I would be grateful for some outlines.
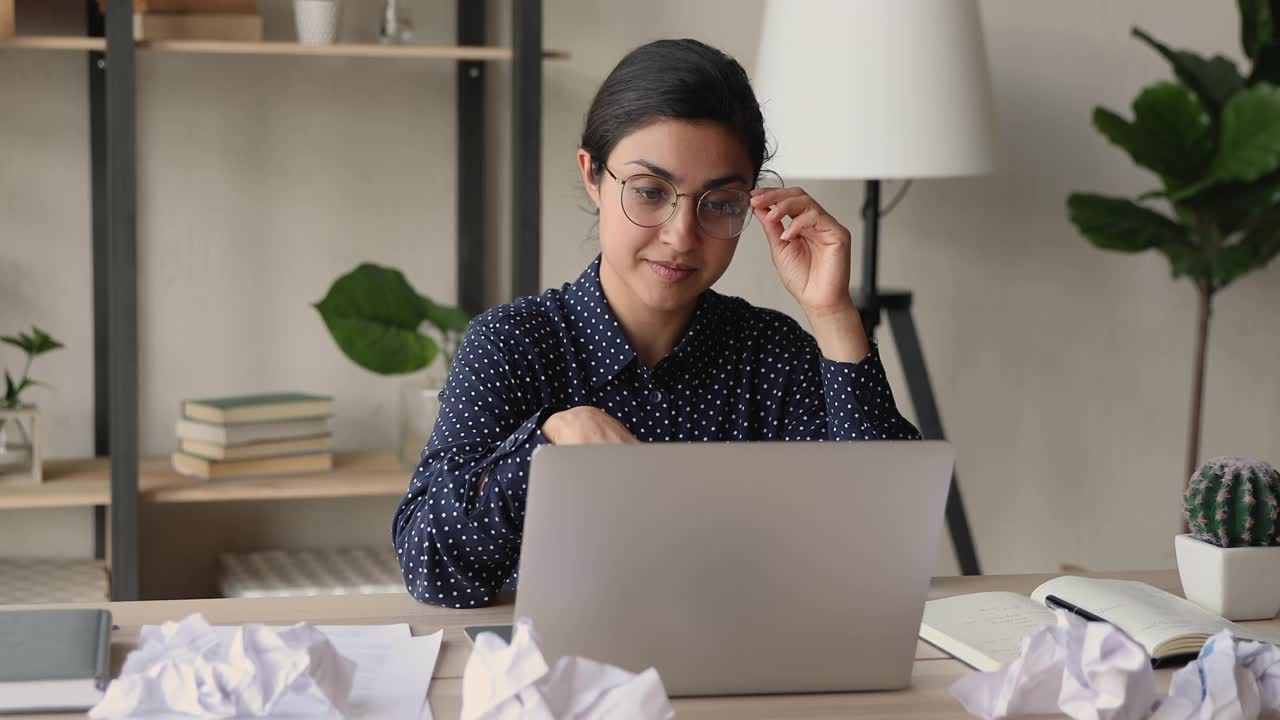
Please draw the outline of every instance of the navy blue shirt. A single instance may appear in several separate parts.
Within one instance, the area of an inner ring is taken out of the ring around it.
[[[470,323],[440,397],[440,416],[393,520],[392,534],[408,591],[422,602],[461,608],[486,606],[514,575],[521,541],[530,458],[537,446],[548,442],[539,428],[548,415],[583,404],[598,407],[625,425],[641,441],[829,440],[916,439],[920,434],[897,410],[877,350],[856,364],[823,359],[815,339],[788,315],[708,290],[700,296],[689,326],[672,352],[651,369],[639,359],[602,295],[598,257],[574,283],[486,311]]]

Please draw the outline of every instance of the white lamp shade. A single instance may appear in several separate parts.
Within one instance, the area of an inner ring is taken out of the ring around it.
[[[768,131],[778,150],[770,166],[786,178],[835,179],[878,179],[938,177],[988,173],[994,166],[990,85],[981,25],[976,0],[767,0],[754,84]]]

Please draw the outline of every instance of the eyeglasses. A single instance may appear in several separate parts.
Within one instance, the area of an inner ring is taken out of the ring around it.
[[[678,193],[673,184],[662,178],[648,174],[636,174],[620,180],[607,166],[602,166],[620,186],[622,207],[627,218],[636,225],[648,228],[657,227],[667,222],[676,212],[680,198],[686,196],[696,198],[696,217],[699,225],[709,236],[721,239],[731,239],[741,234],[752,215],[750,194],[744,190],[736,188],[711,189],[701,193]]]

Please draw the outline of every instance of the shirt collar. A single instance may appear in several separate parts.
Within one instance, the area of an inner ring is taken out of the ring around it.
[[[598,256],[567,289],[565,295],[567,302],[566,315],[572,335],[579,346],[579,355],[586,360],[588,379],[593,387],[599,387],[610,380],[636,357],[635,352],[622,330],[604,296],[599,277],[600,256]]]
[[[599,273],[601,258],[599,255],[565,291],[567,303],[566,315],[572,334],[579,344],[579,353],[587,362],[588,381],[597,388],[614,378],[622,369],[638,358],[631,344],[623,332],[603,293]],[[699,296],[694,315],[688,328],[669,357],[674,358],[686,356],[697,348],[702,337],[711,331],[713,310],[720,296],[708,289]]]

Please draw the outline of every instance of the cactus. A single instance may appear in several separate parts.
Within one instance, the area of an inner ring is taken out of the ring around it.
[[[1251,546],[1280,546],[1277,527],[1280,523],[1280,473],[1268,463],[1248,458],[1220,457],[1205,463],[1191,479],[1184,493],[1184,519],[1194,538],[1225,548]]]

